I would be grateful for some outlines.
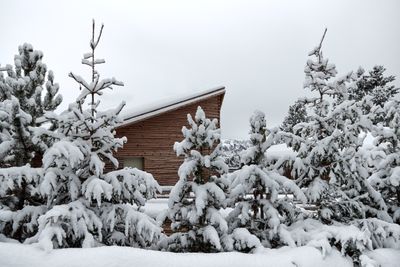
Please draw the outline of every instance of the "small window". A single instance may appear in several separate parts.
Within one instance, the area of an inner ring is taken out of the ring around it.
[[[131,167],[136,168],[142,170],[144,169],[144,158],[142,157],[131,157],[129,158],[124,158],[124,167]]]

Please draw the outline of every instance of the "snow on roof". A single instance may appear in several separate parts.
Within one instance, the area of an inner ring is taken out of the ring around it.
[[[148,105],[140,107],[136,107],[131,109],[124,110],[120,113],[124,121],[119,127],[123,126],[146,119],[173,110],[214,96],[224,94],[225,92],[225,87],[221,86],[222,87],[218,87],[202,91],[179,97],[168,99],[164,99],[155,103]]]

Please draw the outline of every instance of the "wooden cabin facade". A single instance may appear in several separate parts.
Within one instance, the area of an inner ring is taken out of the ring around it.
[[[117,137],[126,136],[127,142],[122,149],[117,152],[116,156],[119,161],[120,168],[127,167],[136,167],[152,174],[161,186],[172,186],[178,181],[178,169],[183,161],[183,157],[177,157],[173,149],[174,142],[183,140],[182,129],[183,126],[188,125],[187,120],[187,114],[194,116],[198,106],[202,107],[208,118],[217,118],[220,122],[220,114],[225,92],[225,87],[220,87],[178,99],[158,104],[145,110],[128,112],[123,115],[124,123],[116,129]]]

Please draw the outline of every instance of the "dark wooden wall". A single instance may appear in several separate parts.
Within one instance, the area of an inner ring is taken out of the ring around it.
[[[175,110],[169,111],[153,117],[121,127],[116,129],[117,137],[126,136],[128,140],[123,149],[119,150],[116,155],[120,164],[120,168],[124,167],[124,158],[131,157],[144,157],[144,170],[152,174],[161,185],[174,185],[178,179],[177,171],[183,159],[177,156],[173,150],[173,144],[177,141],[181,141],[183,137],[181,130],[184,125],[187,125],[187,114],[189,113],[194,117],[197,107],[201,106],[205,112],[207,118],[217,118],[220,122],[220,112],[224,94],[214,96],[180,108]]]

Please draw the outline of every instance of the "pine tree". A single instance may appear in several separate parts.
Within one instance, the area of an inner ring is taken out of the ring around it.
[[[391,75],[389,76],[384,76],[384,72],[387,70],[382,66],[378,65],[373,67],[367,74],[364,69],[360,67],[356,73],[357,77],[355,84],[349,88],[348,92],[349,94],[349,99],[352,100],[361,101],[365,96],[370,95],[372,99],[373,104],[383,107],[385,103],[399,92],[399,88],[396,88],[392,83],[395,79],[395,77]]]
[[[294,104],[289,107],[288,115],[285,118],[281,126],[280,127],[281,130],[288,133],[294,133],[293,128],[293,126],[297,125],[299,123],[308,121],[308,118],[307,111],[304,105],[301,101],[296,101]]]
[[[384,76],[385,68],[382,66],[375,66],[367,74],[364,69],[360,67],[355,74],[354,81],[348,86],[346,95],[338,96],[336,102],[340,103],[346,99],[349,100],[353,100],[359,103],[360,108],[364,114],[369,114],[369,117],[373,124],[384,123],[384,117],[382,112],[377,112],[384,106],[386,102],[390,101],[393,97],[397,95],[400,89],[396,87],[392,84],[396,77],[392,76]]]
[[[91,52],[85,54],[82,63],[89,66],[92,72],[90,83],[80,76],[72,73],[68,74],[81,86],[81,93],[75,103],[71,104],[67,110],[58,116],[48,114],[47,119],[56,120],[58,127],[55,134],[44,134],[54,139],[54,143],[43,156],[44,178],[40,186],[41,193],[47,197],[47,204],[48,210],[39,220],[39,231],[29,242],[38,241],[44,248],[49,249],[59,247],[91,247],[99,243],[110,245],[118,244],[132,246],[149,247],[157,243],[162,231],[151,218],[139,211],[147,199],[154,198],[160,188],[152,175],[134,168],[127,168],[104,173],[105,162],[110,162],[117,168],[118,162],[113,153],[120,149],[126,141],[125,137],[115,138],[115,129],[122,121],[119,114],[125,103],[121,104],[114,109],[103,111],[98,110],[99,101],[94,98],[101,95],[103,90],[110,89],[114,86],[120,86],[124,84],[114,78],[102,80],[95,66],[106,62],[102,59],[96,59],[95,53],[101,37],[103,28],[102,24],[98,37],[95,37],[95,24],[93,20],[92,37],[90,42]],[[89,97],[89,109],[85,109],[85,103]]]
[[[2,234],[23,241],[34,234],[37,229],[37,219],[45,210],[44,200],[39,193],[37,188],[42,178],[42,170],[38,168],[31,168],[29,164],[37,153],[43,153],[40,139],[35,140],[35,133],[45,130],[42,126],[44,112],[53,110],[62,102],[62,97],[58,93],[59,86],[55,83],[52,71],[47,71],[46,65],[42,63],[43,53],[34,49],[30,44],[25,44],[19,47],[19,54],[14,57],[14,68],[10,65],[0,69],[0,162],[2,181],[0,193],[0,212],[4,216],[0,223],[0,230]],[[46,94],[42,97],[43,90],[46,89]]]
[[[171,229],[175,232],[163,241],[160,245],[162,249],[180,252],[216,252],[226,250],[224,241],[227,237],[228,225],[224,218],[219,211],[225,205],[227,184],[227,180],[221,175],[227,172],[227,166],[220,155],[220,132],[217,119],[207,119],[204,112],[199,106],[193,119],[188,113],[188,121],[190,128],[183,127],[182,131],[184,138],[181,142],[174,143],[174,149],[177,155],[185,157],[184,161],[178,170],[179,180],[171,191],[168,204],[169,209],[166,215],[171,221]]]
[[[369,179],[374,188],[380,192],[388,207],[388,211],[394,221],[400,223],[400,211],[395,211],[398,209],[400,201],[394,199],[400,199],[400,193],[397,193],[398,188],[396,180],[396,174],[392,173],[398,164],[396,146],[398,146],[396,135],[396,128],[398,128],[396,110],[399,103],[393,98],[399,93],[399,88],[397,88],[391,83],[395,80],[395,76],[384,76],[385,68],[382,66],[375,66],[367,74],[361,67],[357,72],[357,77],[354,83],[348,87],[348,99],[355,100],[363,114],[367,115],[372,124],[368,129],[363,129],[367,132],[372,132],[376,139],[376,146],[372,152],[372,163],[368,166],[372,175]],[[390,222],[392,220],[381,214],[380,218]],[[339,97],[337,102],[341,102],[346,97]],[[386,209],[385,205],[381,205],[381,209]],[[369,193],[373,196],[375,194]]]
[[[44,122],[42,118],[45,112],[55,110],[62,101],[61,95],[57,94],[60,86],[54,82],[54,75],[52,71],[47,71],[47,67],[42,61],[43,53],[33,49],[32,45],[26,43],[19,47],[19,54],[15,56],[14,63],[14,69],[10,64],[0,70],[7,73],[7,78],[0,74],[0,98],[3,108],[7,109],[8,101],[12,101],[12,106],[8,121],[9,134],[14,141],[1,151],[0,166],[4,167],[21,166],[30,163],[36,152],[43,152],[33,141],[34,130]],[[46,94],[42,98],[42,93],[46,88]]]
[[[0,233],[10,238],[14,238],[20,241],[24,241],[28,237],[32,236],[37,229],[37,219],[45,210],[44,201],[38,191],[38,186],[43,176],[42,168],[31,168],[28,163],[27,166],[0,168],[0,218]],[[0,157],[7,161],[12,161],[15,156],[11,151],[18,146],[18,140],[14,139],[16,132],[25,139],[31,137],[29,132],[24,131],[31,120],[31,116],[23,111],[20,107],[18,99],[13,96],[10,98],[0,102]],[[23,128],[18,126],[24,125]],[[19,124],[15,123],[17,120]]]
[[[298,185],[303,188],[309,201],[317,206],[318,213],[317,218],[325,222],[338,221],[348,221],[355,218],[378,217],[387,220],[386,206],[380,194],[373,189],[367,181],[368,175],[367,167],[362,160],[363,155],[360,149],[364,139],[359,135],[371,128],[371,120],[360,110],[363,103],[348,99],[348,84],[354,79],[354,75],[350,73],[340,78],[336,78],[336,67],[323,57],[321,49],[326,30],[320,44],[308,54],[313,58],[308,60],[305,69],[306,78],[304,87],[318,94],[315,98],[303,98],[302,103],[310,110],[309,121],[297,124],[292,128],[300,138],[289,138],[288,144],[298,153],[293,165],[292,176],[297,178]],[[334,102],[340,97],[340,101]]]
[[[245,165],[239,170],[230,175],[231,185],[230,199],[233,210],[228,216],[229,225],[232,230],[241,227],[245,228],[252,234],[258,237],[266,247],[275,247],[285,244],[287,233],[285,226],[289,225],[298,219],[300,214],[294,203],[295,199],[299,200],[304,203],[306,202],[306,197],[300,189],[294,182],[274,171],[270,171],[265,168],[266,156],[266,152],[269,147],[274,144],[276,129],[272,131],[268,131],[266,127],[265,114],[257,110],[250,119],[251,128],[250,133],[251,146],[242,154],[242,161]],[[288,193],[294,195],[294,199],[288,197]],[[284,198],[278,198],[278,194],[284,194]]]
[[[394,222],[400,224],[400,143],[400,102],[397,100],[392,100],[387,102],[381,111],[376,113],[384,113],[379,116],[384,118],[383,123],[379,123],[372,133],[376,138],[376,146],[373,152],[373,158],[375,161],[375,171],[369,179],[371,183],[383,196],[388,206],[389,212]]]

